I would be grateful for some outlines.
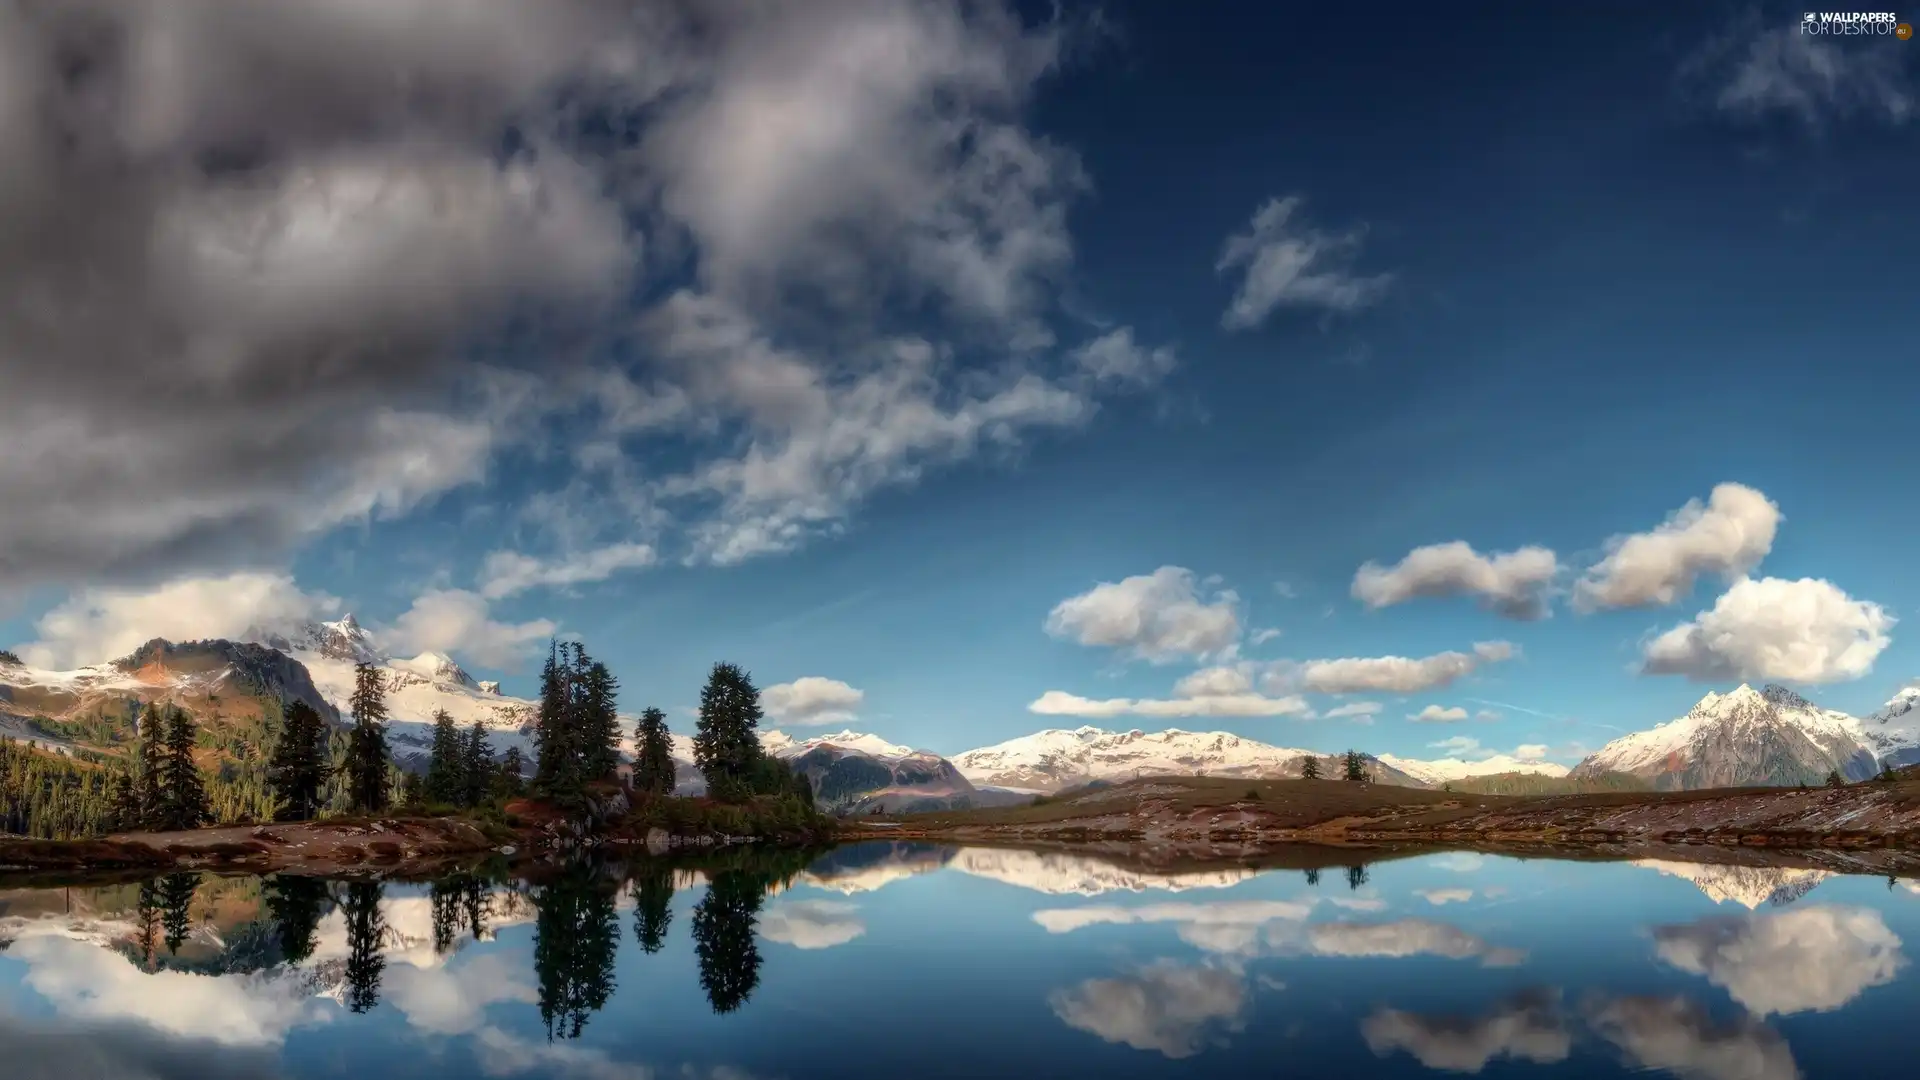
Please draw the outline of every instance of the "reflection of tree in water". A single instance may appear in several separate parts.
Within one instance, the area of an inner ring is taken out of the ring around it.
[[[287,963],[300,964],[311,956],[316,945],[318,924],[331,904],[326,882],[315,878],[275,874],[264,886],[264,904],[269,917],[275,926],[282,955]]]
[[[436,956],[443,956],[451,950],[459,929],[462,914],[457,881],[434,881],[429,888],[431,915],[432,946]]]
[[[165,943],[170,954],[176,954],[189,935],[191,927],[190,906],[200,883],[200,874],[192,872],[181,872],[167,875],[160,879],[157,888],[157,901],[160,911],[160,921],[165,933]]]
[[[767,883],[761,876],[735,869],[713,875],[706,894],[693,911],[691,927],[699,963],[700,981],[716,1013],[732,1012],[746,1002],[758,983],[761,958],[755,938],[755,923],[766,893]]]
[[[136,935],[136,942],[142,965],[150,969],[154,963],[160,926],[160,907],[158,883],[154,881],[143,881],[139,886],[136,904],[136,920],[139,928]]]
[[[1320,870],[1317,868],[1309,868],[1304,871],[1304,875],[1306,884],[1311,887],[1318,887],[1320,879]]]
[[[534,953],[541,1015],[547,1026],[549,1039],[579,1037],[589,1017],[605,1005],[614,987],[614,970],[619,936],[614,889],[591,865],[570,866],[553,881],[533,891],[533,902],[537,908]]]
[[[378,1003],[385,958],[381,950],[386,925],[381,907],[384,887],[380,881],[354,881],[347,885],[342,910],[345,919],[348,953],[345,966],[346,1003],[351,1012],[364,1013]]]
[[[634,876],[631,888],[635,903],[634,927],[636,938],[644,952],[650,954],[657,953],[663,948],[667,932],[672,920],[671,903],[675,892],[672,870],[661,866],[648,866]]]
[[[1346,875],[1350,890],[1357,890],[1368,882],[1369,876],[1366,866],[1362,865],[1350,866],[1346,868]]]

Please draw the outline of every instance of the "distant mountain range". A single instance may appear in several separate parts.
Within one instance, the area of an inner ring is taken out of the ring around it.
[[[1340,775],[1337,757],[1303,749],[1278,747],[1224,732],[1189,732],[1181,730],[1113,732],[1090,726],[1070,730],[1050,729],[956,755],[952,760],[959,771],[975,783],[1031,793],[1048,793],[1093,781],[1121,781],[1145,775],[1197,775],[1259,779],[1299,777],[1302,758],[1317,757],[1323,778]],[[1384,759],[1367,756],[1369,772],[1378,783],[1424,788],[1425,783]]]

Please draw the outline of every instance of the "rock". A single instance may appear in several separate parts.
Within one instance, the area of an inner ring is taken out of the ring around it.
[[[517,853],[517,848],[513,845],[503,845],[496,849],[498,853],[504,856],[511,856]]]

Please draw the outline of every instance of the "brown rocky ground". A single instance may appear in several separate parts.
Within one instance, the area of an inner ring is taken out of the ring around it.
[[[359,869],[420,868],[434,864],[484,856],[513,841],[503,836],[492,835],[467,820],[447,818],[361,820],[331,820],[326,822],[227,827],[178,832],[129,834],[88,841],[49,841],[0,837],[0,873],[25,871],[104,872],[132,870],[213,868],[262,871],[297,869],[317,873],[336,873]]]

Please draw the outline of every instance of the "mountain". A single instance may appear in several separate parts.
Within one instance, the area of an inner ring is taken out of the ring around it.
[[[1149,734],[1138,730],[1117,733],[1087,726],[1072,730],[1052,729],[959,754],[951,761],[973,783],[1033,793],[1049,793],[1095,780],[1125,780],[1140,775],[1190,775],[1255,778],[1298,777],[1300,759],[1313,753],[1302,749],[1277,747],[1224,732],[1187,732],[1175,728]],[[1427,786],[1385,760],[1369,757],[1370,769],[1379,782],[1400,786]],[[1320,758],[1323,777],[1337,775],[1337,761],[1332,755],[1313,755]]]
[[[1684,717],[1614,740],[1580,763],[1571,775],[1594,776],[1613,770],[1647,779],[1657,790],[1677,790],[1724,786],[1818,784],[1835,768],[1850,780],[1867,779],[1879,771],[1872,743],[1862,722],[1844,713],[1822,709],[1790,690],[1770,684],[1757,691],[1745,684],[1726,694],[1708,693]]]
[[[1634,860],[1633,865],[1689,881],[1716,903],[1732,902],[1753,910],[1763,905],[1784,906],[1804,896],[1822,882],[1836,875],[1829,871],[1814,869],[1691,864],[1657,860]]]
[[[1903,688],[1883,707],[1862,720],[1870,744],[1885,766],[1900,767],[1920,763],[1920,681]]]
[[[1027,794],[978,789],[950,762],[938,755],[892,744],[876,737],[849,731],[797,741],[777,730],[762,735],[763,748],[809,779],[820,807],[841,814],[901,813],[974,808],[1028,801]]]
[[[1570,771],[1567,766],[1551,762],[1519,759],[1503,753],[1472,761],[1453,758],[1430,760],[1408,759],[1386,754],[1379,757],[1380,761],[1428,785],[1435,786],[1468,778],[1517,773],[1559,778],[1567,776]]]

